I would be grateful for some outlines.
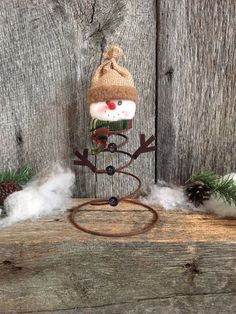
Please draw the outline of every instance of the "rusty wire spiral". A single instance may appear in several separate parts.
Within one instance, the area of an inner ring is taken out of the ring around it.
[[[135,190],[131,193],[127,195],[119,197],[115,197],[113,196],[108,199],[106,198],[97,198],[93,200],[85,202],[81,204],[70,209],[70,213],[68,217],[73,226],[82,231],[91,234],[99,236],[114,237],[134,236],[148,231],[154,227],[158,219],[158,215],[156,211],[151,207],[138,201],[139,200],[130,199],[138,193],[141,187],[141,180],[135,175],[129,172],[122,170],[129,166],[140,154],[155,150],[157,146],[148,146],[155,140],[155,136],[151,136],[148,140],[145,140],[145,135],[140,133],[140,147],[132,154],[119,149],[123,146],[128,142],[128,137],[122,133],[116,132],[110,132],[109,135],[116,135],[121,137],[125,140],[117,146],[115,143],[110,143],[103,151],[104,153],[108,152],[113,153],[115,152],[124,154],[130,157],[129,161],[115,169],[113,166],[109,166],[104,169],[97,169],[96,166],[91,163],[88,158],[88,149],[84,149],[83,155],[79,151],[75,151],[75,154],[79,160],[75,160],[73,164],[78,165],[86,166],[92,170],[96,174],[105,174],[112,175],[115,173],[121,173],[132,177],[137,180],[138,184]],[[103,232],[91,230],[82,226],[74,220],[77,213],[81,211],[84,206],[88,205],[97,206],[108,205],[112,206],[116,206],[121,202],[135,204],[146,208],[146,209],[153,214],[152,219],[147,225],[140,229],[127,232],[117,233]]]

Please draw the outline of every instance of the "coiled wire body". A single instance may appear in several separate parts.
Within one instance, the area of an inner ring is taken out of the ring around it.
[[[118,145],[114,143],[110,143],[103,151],[105,154],[106,152],[115,153],[113,152],[124,154],[130,157],[129,161],[115,169],[113,166],[109,166],[105,169],[97,169],[88,159],[88,150],[85,149],[83,155],[78,152],[79,151],[75,152],[76,156],[81,160],[79,161],[74,161],[74,164],[79,165],[88,166],[94,173],[99,174],[103,174],[112,175],[115,173],[121,173],[133,177],[137,182],[137,186],[135,190],[127,195],[119,197],[115,197],[113,196],[108,199],[106,198],[97,198],[83,203],[70,209],[70,213],[68,217],[73,226],[82,231],[91,234],[99,236],[114,237],[119,237],[132,236],[140,234],[148,231],[154,227],[158,219],[158,215],[156,211],[151,207],[136,200],[131,198],[135,196],[140,190],[141,186],[141,180],[135,175],[129,172],[122,170],[129,166],[140,154],[145,152],[154,151],[156,147],[154,146],[148,148],[149,144],[156,138],[154,136],[150,137],[146,142],[144,134],[140,134],[140,142],[141,144],[134,154],[129,153],[119,149],[128,143],[128,137],[122,133],[114,132],[110,132],[110,135],[115,135],[123,138],[123,142]],[[99,231],[92,230],[85,227],[78,223],[75,219],[78,212],[82,211],[82,208],[88,205],[96,206],[100,206],[107,205],[116,206],[122,202],[129,203],[144,207],[148,211],[152,213],[152,218],[150,222],[146,225],[140,229],[127,232],[118,233],[114,233]]]

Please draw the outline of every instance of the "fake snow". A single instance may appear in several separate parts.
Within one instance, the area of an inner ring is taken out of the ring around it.
[[[181,187],[173,186],[168,186],[166,182],[162,181],[158,181],[157,184],[150,186],[150,194],[149,194],[145,197],[138,198],[142,201],[142,202],[148,205],[155,206],[159,206],[166,210],[182,209],[183,210],[192,210],[195,208],[193,204],[188,201]]]
[[[65,168],[56,162],[50,169],[46,169],[24,187],[22,191],[15,192],[8,197],[7,198],[4,203],[4,207],[6,210],[8,216],[4,218],[0,219],[0,228],[5,227],[24,220],[29,219],[33,220],[56,212],[63,212],[68,208],[69,200],[72,195],[72,192],[75,180],[75,175],[69,168]]]
[[[190,202],[188,200],[183,190],[183,187],[169,186],[163,181],[158,181],[158,183],[150,187],[150,193],[145,197],[140,197],[139,200],[148,205],[155,206],[159,206],[166,210],[171,210],[178,209],[191,212],[196,211],[200,212],[213,213],[221,217],[236,217],[236,206],[227,204],[221,199],[212,196],[209,201],[204,201],[204,205],[197,208]],[[232,177],[236,185],[236,173],[231,173],[225,176],[228,177]]]

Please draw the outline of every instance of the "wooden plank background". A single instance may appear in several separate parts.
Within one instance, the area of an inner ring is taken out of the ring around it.
[[[158,125],[157,132],[159,147],[157,158],[157,170],[158,176],[168,181],[173,180],[181,183],[194,171],[202,169],[211,169],[223,174],[236,170],[236,55],[235,51],[236,43],[236,2],[232,0],[223,1],[193,0],[175,0],[173,1],[160,1],[160,11],[158,50]]]
[[[127,149],[132,153],[139,144],[139,133],[142,132],[149,136],[156,133],[158,148],[156,154],[152,153],[141,156],[129,170],[143,179],[144,187],[158,179],[177,182],[184,182],[192,171],[207,168],[223,173],[235,170],[236,90],[235,84],[236,4],[234,0],[219,1],[175,0],[171,1],[111,0],[21,0],[2,0],[0,4],[0,115],[0,155],[1,161],[0,168],[15,167],[28,163],[32,165],[36,171],[50,165],[52,161],[61,160],[72,167],[73,152],[75,148],[82,149],[90,145],[88,129],[90,120],[86,96],[92,75],[100,62],[104,49],[112,43],[119,43],[125,51],[126,57],[123,64],[128,67],[133,75],[140,94],[140,100],[132,131],[129,132],[130,143]],[[102,176],[95,177],[90,171],[81,167],[75,169],[78,178],[76,195],[81,197],[107,195],[127,192],[134,182],[128,179],[124,186],[122,178]],[[108,155],[101,156],[93,161],[104,167],[112,161]],[[122,157],[118,156],[115,164],[123,161]]]

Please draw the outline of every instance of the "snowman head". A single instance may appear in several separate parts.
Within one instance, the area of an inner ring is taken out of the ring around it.
[[[131,120],[135,115],[137,100],[138,102],[138,92],[134,84],[133,78],[130,72],[124,67],[120,66],[117,62],[123,55],[123,50],[118,46],[111,46],[104,54],[104,59],[100,66],[97,69],[92,79],[92,83],[88,93],[88,102],[90,106],[90,113],[92,117],[99,120],[108,121]]]
[[[94,118],[105,121],[111,121],[128,120],[133,119],[136,109],[136,105],[134,101],[130,100],[124,100],[120,99],[118,100],[113,100],[97,102],[90,104],[90,115]]]

